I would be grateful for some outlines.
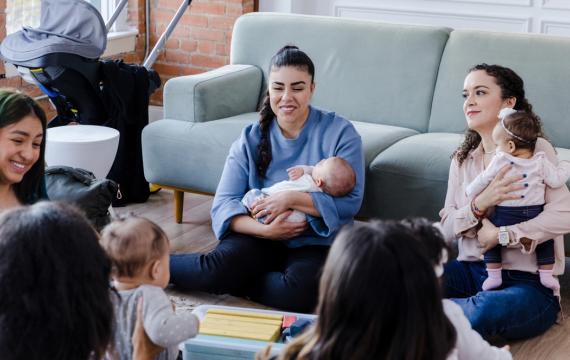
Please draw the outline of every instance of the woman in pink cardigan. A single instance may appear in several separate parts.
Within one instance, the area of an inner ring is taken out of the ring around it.
[[[508,339],[526,338],[539,335],[555,324],[560,308],[558,299],[559,293],[545,287],[540,283],[534,253],[537,244],[554,238],[555,256],[554,275],[562,274],[564,269],[564,252],[563,235],[570,232],[570,193],[566,186],[546,190],[544,211],[532,220],[506,227],[497,228],[485,217],[492,211],[494,206],[506,200],[521,199],[520,191],[525,188],[525,174],[512,173],[509,166],[502,169],[482,192],[474,198],[466,196],[466,188],[490,163],[495,153],[495,146],[491,134],[498,121],[499,110],[506,107],[532,113],[532,107],[526,99],[522,79],[512,70],[501,66],[482,64],[471,69],[464,82],[464,111],[469,128],[464,141],[454,153],[450,171],[445,206],[440,213],[442,225],[446,238],[457,239],[459,252],[457,260],[448,263],[445,270],[445,295],[461,306],[473,328],[485,337],[498,336]],[[498,245],[500,240],[502,246],[502,285],[491,291],[482,291],[482,284],[487,276],[481,254]],[[548,159],[556,165],[558,161],[553,146],[543,138],[538,138],[534,152],[543,151]]]

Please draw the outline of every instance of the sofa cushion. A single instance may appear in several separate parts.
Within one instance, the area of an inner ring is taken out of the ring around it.
[[[293,14],[251,13],[240,17],[236,22],[233,30],[230,60],[232,64],[248,64],[257,66],[267,73],[271,57],[284,45],[293,43],[308,54],[315,64],[317,88],[313,100],[314,105],[336,112],[353,121],[371,122],[404,127],[426,132],[434,88],[442,52],[448,37],[449,29],[432,27],[384,24],[379,22],[327,17],[305,16]]]
[[[443,207],[446,194],[451,155],[462,141],[462,136],[457,134],[443,133],[429,133],[411,136],[397,142],[378,155],[370,164],[366,180],[365,199],[364,204],[359,215],[365,217],[374,217],[398,219],[408,217],[423,216],[433,220],[437,220],[439,210]]]
[[[463,100],[461,96],[464,78],[471,67],[479,63],[498,64],[512,68],[525,82],[526,95],[536,112],[543,120],[546,134],[556,146],[570,148],[570,122],[568,118],[570,111],[570,102],[568,98],[568,84],[570,84],[570,67],[568,61],[570,57],[570,38],[529,34],[514,34],[456,30],[451,33],[442,58],[435,90],[429,128],[429,132],[463,132],[466,127],[465,117],[462,111]]]
[[[222,171],[230,146],[239,136],[244,127],[258,120],[258,113],[247,113],[241,115],[204,123],[183,122],[176,120],[164,119],[150,124],[143,130],[143,152],[145,167],[145,177],[149,182],[209,193],[214,193]],[[358,122],[352,122],[362,138],[365,157],[367,165],[384,149],[404,138],[419,133],[414,130],[392,126]],[[172,162],[163,159],[175,159],[176,166],[172,166]]]
[[[351,122],[361,136],[363,144],[363,150],[365,158],[365,164],[367,167],[378,154],[393,144],[402,139],[410,136],[418,134],[418,132],[414,130],[400,127],[353,121]]]
[[[215,192],[227,156],[231,145],[239,136],[243,128],[259,119],[258,113],[254,112],[209,122],[197,123],[166,119],[153,122],[144,128],[142,138],[145,177],[149,182],[209,193]]]

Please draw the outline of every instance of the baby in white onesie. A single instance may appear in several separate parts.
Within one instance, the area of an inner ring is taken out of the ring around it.
[[[259,199],[284,191],[317,192],[324,192],[335,197],[339,197],[344,196],[351,192],[356,183],[356,177],[354,171],[349,163],[345,160],[339,157],[330,157],[320,161],[314,166],[299,165],[287,169],[289,179],[284,181],[279,182],[267,188],[249,190],[242,199],[242,203],[251,211],[254,203]],[[287,221],[296,222],[305,221],[306,215],[298,210],[293,210],[292,214],[287,219]],[[261,222],[264,222],[265,216],[257,219]]]
[[[136,320],[137,303],[143,298],[143,322],[145,331],[152,342],[166,349],[155,359],[166,360],[175,360],[178,355],[178,344],[197,335],[200,320],[192,313],[176,314],[172,304],[163,289],[167,286],[170,278],[169,263],[169,241],[160,227],[147,219],[131,216],[113,222],[104,228],[101,235],[101,243],[112,261],[114,284],[120,296],[115,302],[115,317],[114,346],[109,352],[109,359],[131,360],[133,351],[131,340]]]

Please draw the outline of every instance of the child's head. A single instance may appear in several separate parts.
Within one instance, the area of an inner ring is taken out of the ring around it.
[[[317,359],[340,358],[345,359],[414,359],[418,358],[445,359],[455,344],[455,333],[452,325],[443,312],[442,299],[439,285],[430,262],[425,255],[425,251],[418,244],[415,236],[405,225],[388,221],[372,221],[343,228],[333,243],[324,267],[319,289],[318,320],[314,328],[291,346],[292,351],[306,358]]]
[[[356,183],[356,177],[353,169],[347,161],[339,157],[329,157],[318,162],[314,167],[312,175],[317,185],[326,193],[336,197],[347,195],[354,187]]]
[[[501,110],[499,117],[500,119],[493,131],[492,136],[493,140],[497,146],[497,149],[516,156],[516,152],[524,149],[533,153],[538,137],[542,136],[542,126],[540,118],[532,113],[505,108]]]
[[[134,216],[126,216],[113,221],[101,231],[101,244],[111,259],[113,266],[113,275],[116,280],[135,279],[144,283],[159,286],[163,288],[168,285],[170,275],[169,268],[169,242],[165,233],[158,225],[147,219]]]
[[[0,217],[0,352],[3,359],[15,359],[30,358],[30,348],[41,352],[41,357],[47,359],[75,359],[102,358],[111,340],[114,318],[109,285],[111,266],[109,259],[99,244],[97,234],[83,215],[69,205],[52,202],[40,202],[32,206],[16,208],[4,211]]]
[[[34,100],[28,96],[13,90],[0,89],[0,184],[12,186],[19,201],[24,204],[32,203],[45,196],[43,183],[46,134],[47,119],[44,112]]]
[[[416,237],[420,245],[424,248],[426,256],[433,266],[437,276],[439,277],[443,275],[443,265],[447,262],[450,253],[450,249],[445,240],[440,230],[430,221],[424,218],[408,218],[401,221],[402,224],[411,230],[411,231]]]

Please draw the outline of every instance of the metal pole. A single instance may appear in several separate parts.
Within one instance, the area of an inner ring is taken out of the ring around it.
[[[151,52],[142,65],[147,69],[151,69],[153,65],[157,58],[160,52],[162,51],[166,41],[174,29],[187,8],[189,7],[192,0],[184,0],[177,11],[174,17],[168,25],[165,31],[161,36]]]
[[[114,11],[112,15],[106,24],[106,29],[108,33],[110,30],[117,18],[125,6],[128,2],[128,0],[121,0],[121,1],[117,6]]]
[[[151,49],[150,48],[150,0],[145,0],[145,48],[144,59],[148,56]]]

